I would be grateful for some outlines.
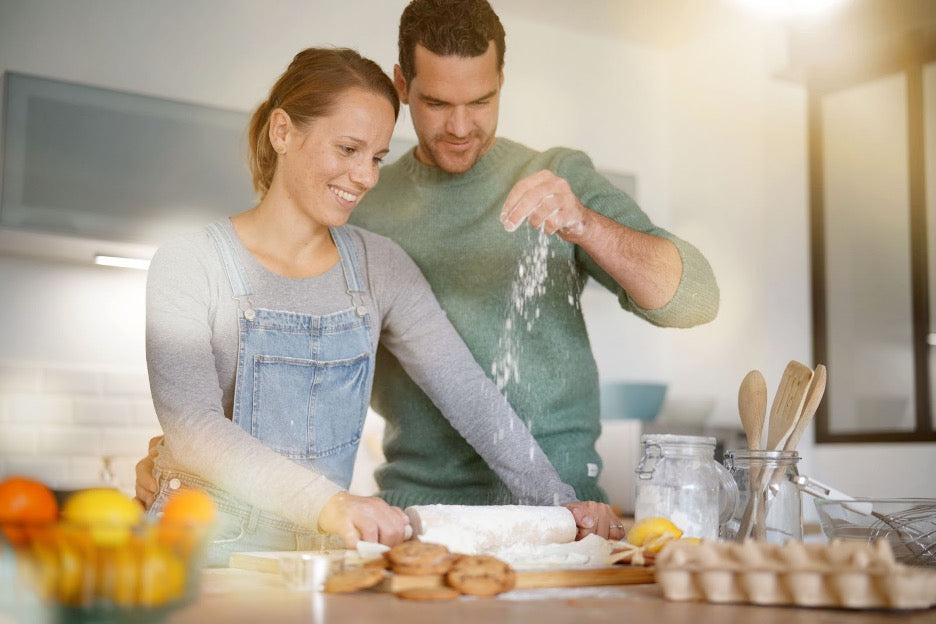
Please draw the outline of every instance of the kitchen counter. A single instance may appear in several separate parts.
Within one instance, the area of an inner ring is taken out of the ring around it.
[[[390,594],[371,591],[337,595],[289,590],[283,584],[279,576],[262,572],[226,568],[205,570],[199,599],[171,614],[169,624],[206,624],[214,622],[254,624],[258,622],[281,623],[428,624],[442,622],[481,622],[488,624],[531,622],[538,624],[600,622],[654,622],[658,624],[697,622],[724,624],[873,624],[893,623],[910,624],[936,622],[936,609],[917,611],[865,611],[674,602],[664,600],[657,584],[604,587],[517,590],[493,599],[463,598],[444,602],[419,602],[401,599]]]

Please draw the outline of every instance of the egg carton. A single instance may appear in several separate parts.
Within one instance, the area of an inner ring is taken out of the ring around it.
[[[936,605],[936,571],[896,563],[890,544],[882,539],[874,543],[834,541],[827,543],[806,543],[791,541],[783,545],[748,540],[742,543],[702,541],[701,545],[675,541],[667,545],[656,557],[656,578],[666,599],[680,601],[706,601],[716,603],[740,603],[857,609],[925,609]]]

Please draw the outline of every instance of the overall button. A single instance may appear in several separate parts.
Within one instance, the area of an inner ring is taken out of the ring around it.
[[[252,309],[248,309],[244,311],[244,316],[246,320],[250,321],[254,320],[256,316],[256,312]]]
[[[175,490],[179,489],[181,486],[181,481],[177,478],[171,478],[168,485],[170,489]]]

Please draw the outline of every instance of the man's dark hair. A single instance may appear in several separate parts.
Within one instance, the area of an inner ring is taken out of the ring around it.
[[[476,57],[485,53],[492,40],[496,46],[498,71],[503,70],[505,50],[505,31],[497,15],[486,0],[413,0],[404,10],[401,18],[399,32],[399,62],[404,79],[409,83],[415,75],[414,55],[417,43],[438,56]]]

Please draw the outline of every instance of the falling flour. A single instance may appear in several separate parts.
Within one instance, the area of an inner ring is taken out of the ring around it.
[[[510,383],[519,381],[519,358],[522,345],[519,332],[532,332],[535,320],[541,315],[537,299],[545,293],[548,273],[549,236],[541,229],[531,230],[536,236],[535,244],[528,248],[520,257],[517,272],[512,283],[505,324],[498,342],[499,356],[492,364],[492,374],[499,389],[505,393]]]
[[[547,234],[541,228],[526,228],[527,244],[519,259],[515,275],[511,284],[504,325],[498,341],[498,353],[491,365],[491,375],[498,389],[508,401],[516,400],[521,404],[525,403],[524,395],[534,394],[538,391],[528,383],[525,388],[521,383],[521,361],[524,347],[541,315],[541,304],[548,289],[563,289],[567,294],[569,305],[577,309],[581,306],[579,296],[582,284],[574,259],[571,254],[566,265],[555,260],[556,248],[565,243]],[[530,431],[534,433],[533,412],[522,415]],[[527,450],[529,462],[534,463],[537,448],[534,442]],[[495,436],[495,444],[504,437],[502,429]],[[538,336],[534,340],[546,340],[546,336]],[[519,503],[525,498],[521,494]],[[558,494],[554,493],[554,497],[558,500]]]
[[[551,246],[552,237],[539,228],[526,228],[529,244],[519,259],[517,270],[511,285],[504,326],[498,341],[499,356],[491,364],[491,374],[499,390],[508,397],[510,387],[519,383],[521,374],[520,363],[525,334],[531,333],[541,314],[540,300],[549,288],[562,288],[566,290],[568,303],[571,307],[580,308],[579,293],[581,289],[580,277],[574,259],[569,258],[567,271],[562,270],[562,264],[552,263],[553,272],[559,267],[558,275],[549,276],[550,258],[557,252]]]

